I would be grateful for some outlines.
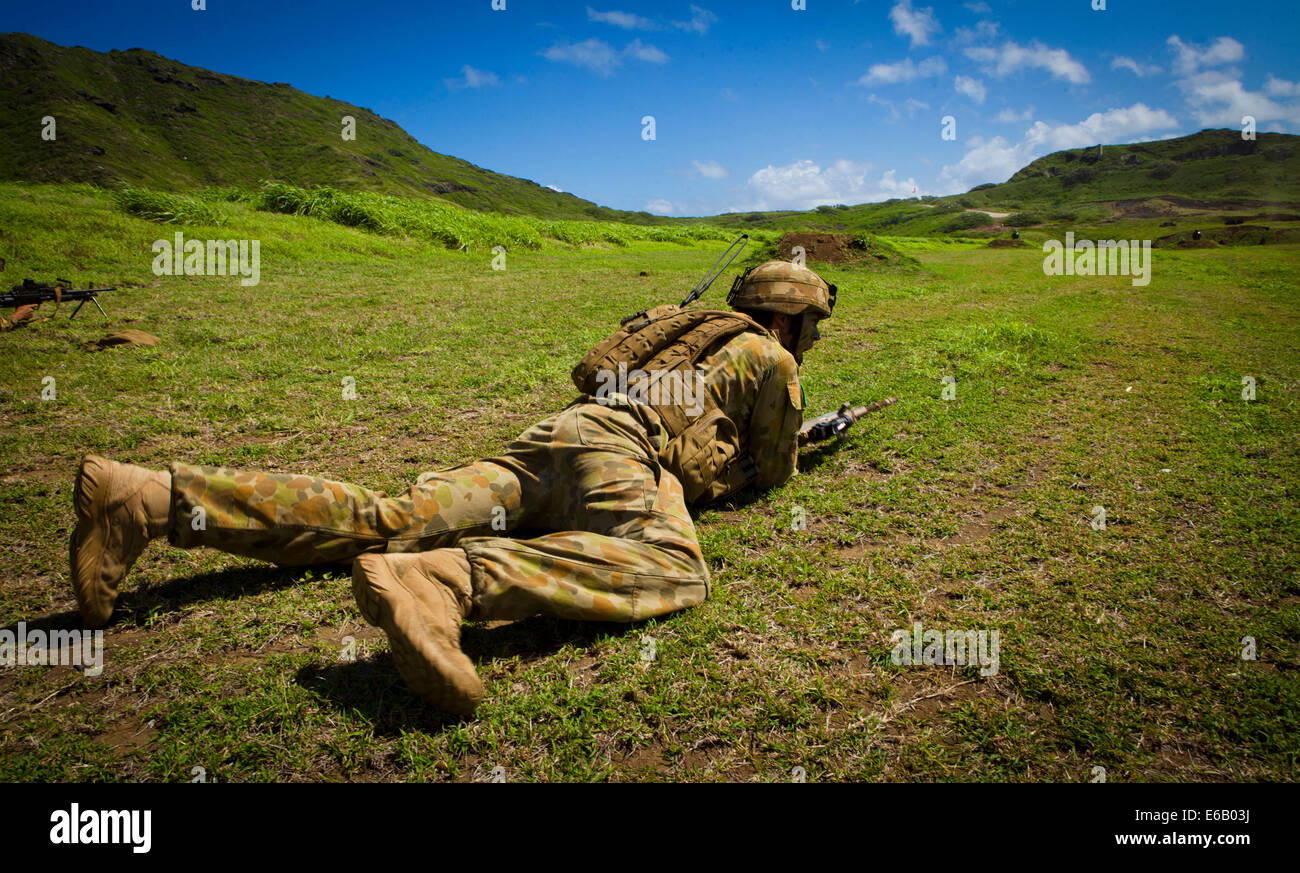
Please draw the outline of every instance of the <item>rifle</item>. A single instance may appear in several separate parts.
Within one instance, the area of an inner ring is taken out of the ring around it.
[[[678,306],[683,309],[703,294],[711,285],[718,275],[725,270],[744,248],[749,238],[748,234],[742,233],[736,238],[718,258],[708,272]],[[724,264],[723,258],[728,258]],[[726,257],[730,252],[730,258]],[[731,249],[735,249],[734,254]]]
[[[847,403],[842,404],[838,411],[825,414],[804,423],[800,430],[797,441],[800,446],[821,442],[833,438],[842,441],[845,437],[843,433],[859,419],[868,414],[895,403],[898,398],[892,397],[867,406],[852,407]]]
[[[43,302],[54,301],[57,305],[63,301],[78,301],[78,306],[69,317],[74,317],[86,301],[91,301],[107,320],[107,315],[97,300],[98,293],[116,290],[116,287],[77,289],[69,288],[73,283],[68,280],[56,278],[54,285],[36,282],[31,279],[25,279],[21,285],[15,285],[10,292],[0,296],[0,307],[19,307],[25,305],[38,305]]]

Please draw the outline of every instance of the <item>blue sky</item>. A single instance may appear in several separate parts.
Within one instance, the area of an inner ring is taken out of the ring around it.
[[[188,64],[340,98],[391,118],[432,149],[618,208],[682,215],[865,202],[916,194],[946,194],[1005,179],[1028,161],[1061,148],[1183,135],[1208,127],[1240,127],[1243,114],[1254,115],[1260,131],[1300,132],[1300,14],[1295,3],[1137,0],[1054,0],[809,0],[797,11],[789,0],[753,2],[552,2],[464,0],[453,3],[206,0],[206,10],[194,11],[190,1],[19,3],[0,2],[0,30],[29,32],[54,42],[100,50],[146,48]],[[956,139],[943,140],[941,118],[956,119]],[[655,140],[642,139],[642,118],[655,118]]]

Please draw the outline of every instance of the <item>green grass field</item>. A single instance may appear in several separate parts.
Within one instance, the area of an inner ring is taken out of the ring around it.
[[[822,271],[841,288],[836,315],[803,366],[810,413],[897,395],[898,403],[859,423],[844,445],[804,453],[800,475],[783,488],[712,507],[696,517],[715,583],[713,599],[678,616],[629,627],[540,619],[466,627],[465,647],[482,672],[487,696],[475,719],[458,723],[430,709],[400,682],[382,634],[364,625],[350,595],[348,568],[291,571],[213,552],[150,546],[128,579],[106,638],[104,673],[90,678],[69,667],[0,667],[0,780],[191,781],[309,780],[487,780],[498,766],[509,781],[787,780],[802,766],[809,781],[1014,780],[1106,781],[1295,780],[1300,749],[1300,471],[1297,348],[1300,343],[1300,253],[1294,245],[1156,252],[1150,286],[1133,288],[1126,277],[1044,277],[1038,248],[995,250],[932,239],[899,244],[922,268],[900,272]],[[67,565],[73,474],[84,451],[157,467],[176,460],[332,476],[394,493],[421,473],[497,453],[517,433],[570,400],[569,367],[628,312],[682,297],[723,247],[722,242],[561,242],[509,249],[507,270],[493,271],[490,250],[453,251],[415,235],[389,235],[230,203],[221,226],[156,224],[122,212],[109,194],[82,187],[0,185],[0,251],[5,285],[57,276],[121,285],[103,299],[111,325],[90,309],[0,336],[0,626],[77,627]],[[261,284],[247,289],[234,277],[154,277],[150,244],[180,229],[187,237],[261,240]],[[926,629],[993,629],[1000,633],[1000,670],[893,665],[890,634],[920,621]],[[160,346],[84,352],[80,344],[127,326],[157,334]],[[721,307],[728,275],[702,301]],[[1256,399],[1242,400],[1242,377],[1255,378]],[[357,660],[340,660],[347,636],[356,639]],[[1243,637],[1255,639],[1257,659],[1242,659]],[[1106,529],[1091,526],[1094,506],[1105,507]],[[955,379],[955,399],[942,399],[944,376]],[[57,399],[40,399],[52,376]]]

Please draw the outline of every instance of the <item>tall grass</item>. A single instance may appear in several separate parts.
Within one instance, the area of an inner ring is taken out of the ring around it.
[[[736,231],[708,225],[640,225],[611,222],[544,219],[474,211],[441,200],[412,200],[366,192],[346,192],[328,187],[303,188],[272,181],[256,192],[229,186],[204,189],[190,196],[132,187],[122,189],[115,195],[118,206],[129,214],[164,223],[221,225],[228,219],[223,203],[248,203],[257,210],[310,217],[381,234],[414,237],[454,249],[485,250],[495,247],[539,249],[548,241],[575,246],[602,244],[622,245],[641,240],[682,243],[706,240],[730,240]]]
[[[117,204],[123,211],[144,219],[161,223],[211,225],[222,225],[227,219],[227,213],[214,203],[182,195],[141,188],[125,187],[117,191],[114,196]]]
[[[608,243],[622,246],[633,240],[652,240],[681,243],[732,238],[734,231],[710,226],[644,226],[611,222],[552,220],[478,212],[437,200],[416,201],[365,192],[345,192],[327,187],[306,189],[279,183],[266,183],[256,201],[257,209],[313,217],[384,234],[405,235],[426,239],[452,248],[483,249],[499,246],[538,249],[548,240],[573,245]]]

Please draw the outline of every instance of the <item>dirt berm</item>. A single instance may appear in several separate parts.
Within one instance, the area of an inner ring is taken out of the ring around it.
[[[793,259],[795,246],[802,246],[807,260],[840,266],[883,267],[917,266],[917,261],[873,237],[841,233],[791,233],[784,234],[776,243],[776,258]]]

